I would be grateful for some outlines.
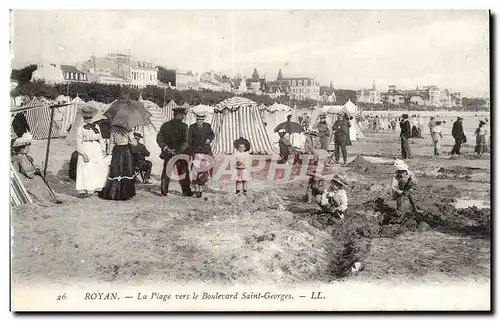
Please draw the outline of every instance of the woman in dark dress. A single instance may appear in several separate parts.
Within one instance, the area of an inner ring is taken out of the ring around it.
[[[137,143],[133,135],[133,131],[117,126],[111,126],[110,135],[110,145],[112,152],[112,157],[106,184],[99,196],[101,198],[111,200],[127,200],[135,196],[136,192],[135,189],[134,172],[132,160],[131,145],[135,146]]]

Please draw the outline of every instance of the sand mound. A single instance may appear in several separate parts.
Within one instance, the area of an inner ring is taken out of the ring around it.
[[[469,167],[463,166],[454,166],[450,167],[441,167],[438,171],[439,173],[455,175],[460,176],[467,176],[476,173],[484,173],[488,172],[488,170],[480,168]]]
[[[347,166],[357,171],[363,172],[366,173],[374,173],[378,171],[379,170],[379,166],[375,164],[370,162],[363,157],[359,155],[353,160],[353,161],[347,164]]]

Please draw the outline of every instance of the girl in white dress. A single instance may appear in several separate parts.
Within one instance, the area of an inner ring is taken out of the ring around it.
[[[108,164],[104,158],[106,155],[106,146],[102,137],[99,125],[91,123],[93,118],[98,110],[89,106],[84,106],[81,110],[84,123],[77,130],[77,150],[78,154],[76,182],[76,189],[81,197],[87,197],[92,195],[96,192],[101,191],[106,181],[108,168]]]
[[[350,120],[349,121],[351,125],[349,128],[349,132],[350,140],[352,141],[356,141],[356,132],[355,123],[356,121],[353,116],[350,116]]]

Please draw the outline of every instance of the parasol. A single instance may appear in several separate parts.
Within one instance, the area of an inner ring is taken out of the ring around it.
[[[278,132],[281,129],[285,129],[287,133],[292,134],[296,133],[300,133],[304,132],[304,130],[302,126],[299,123],[291,121],[285,121],[285,122],[278,124],[274,130],[274,132]]]
[[[141,126],[146,125],[149,121],[149,119],[152,115],[144,106],[141,102],[134,100],[124,99],[120,100],[117,100],[112,103],[103,115],[110,119],[110,126],[118,126],[126,128],[128,130],[137,126]]]

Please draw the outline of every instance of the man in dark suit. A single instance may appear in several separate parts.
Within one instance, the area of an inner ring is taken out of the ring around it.
[[[206,159],[202,159],[202,155],[212,155],[210,143],[214,140],[215,136],[210,124],[204,122],[206,116],[206,112],[195,113],[196,117],[196,123],[190,125],[188,132],[188,148],[193,161],[193,165],[192,169],[197,173],[193,182],[195,197],[199,198],[202,197],[203,188],[208,181],[210,175],[210,171],[203,168],[208,166]]]
[[[150,156],[150,152],[149,152],[144,144],[140,143],[140,139],[144,137],[139,133],[134,133],[134,136],[137,142],[137,145],[131,147],[131,151],[133,159],[133,167],[139,170],[143,173],[143,183],[150,184],[149,178],[150,180],[152,166],[152,162],[145,158]]]
[[[412,135],[411,136],[412,129],[411,131],[411,126],[408,119],[408,114],[403,114],[402,116],[402,120],[400,123],[401,132],[400,133],[401,147],[402,159],[411,159],[412,155],[409,143],[409,139]]]
[[[337,120],[332,127],[332,131],[334,131],[335,157],[335,163],[338,164],[340,156],[340,151],[342,151],[343,160],[345,166],[347,163],[347,150],[346,146],[348,145],[349,137],[349,129],[351,125],[348,119],[348,116],[340,113]]]
[[[454,154],[460,155],[461,144],[466,142],[466,137],[463,129],[462,120],[464,120],[460,117],[457,117],[457,119],[454,123],[452,129],[452,136],[453,136],[455,140],[455,144],[451,152],[451,155],[456,155]]]
[[[162,125],[157,135],[157,142],[162,151],[160,157],[164,160],[164,164],[161,179],[161,195],[167,196],[171,173],[167,171],[167,166],[170,159],[177,155],[187,155],[187,138],[188,126],[183,121],[186,114],[185,108],[179,107],[173,110],[174,114],[174,118]],[[184,159],[180,159],[175,162],[177,170],[177,175],[184,176],[179,182],[184,196],[192,196],[193,194],[190,187],[189,168],[188,161]]]

